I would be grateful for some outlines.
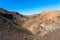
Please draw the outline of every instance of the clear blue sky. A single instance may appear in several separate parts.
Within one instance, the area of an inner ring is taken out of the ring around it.
[[[0,7],[11,11],[16,11],[21,13],[22,14],[30,14],[39,13],[46,10],[60,10],[60,0],[0,0]]]

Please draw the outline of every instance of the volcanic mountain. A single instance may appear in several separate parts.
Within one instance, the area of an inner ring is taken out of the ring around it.
[[[22,27],[23,22],[27,20],[28,18],[29,20],[29,18],[25,16],[18,13],[19,12],[14,12],[8,11],[4,9],[0,8],[0,40],[38,40],[40,39],[36,38],[34,34],[30,31],[24,27]]]

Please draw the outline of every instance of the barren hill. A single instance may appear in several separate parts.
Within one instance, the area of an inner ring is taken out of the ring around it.
[[[37,14],[33,15],[33,16],[30,20],[26,21],[23,25],[25,27],[29,30],[36,35],[43,38],[40,39],[43,40],[60,40],[60,36],[59,38],[60,34],[59,35],[60,27],[60,11],[56,10],[48,10],[50,11],[45,11],[39,14]]]

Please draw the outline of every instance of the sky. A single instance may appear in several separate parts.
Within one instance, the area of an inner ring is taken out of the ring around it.
[[[60,0],[0,0],[0,8],[3,8],[10,11],[15,11],[20,13],[24,15],[27,15],[40,13],[43,11],[50,10],[60,10]]]

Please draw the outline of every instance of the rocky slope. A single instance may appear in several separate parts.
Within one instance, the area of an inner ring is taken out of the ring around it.
[[[56,10],[48,10],[50,11],[45,11],[40,14],[33,15],[33,16],[30,20],[26,21],[23,25],[25,27],[33,33],[41,38],[41,40],[60,40],[60,36],[59,38],[60,34],[60,31],[59,33],[60,29],[60,11]]]
[[[27,20],[29,18],[27,17],[22,15],[17,12],[11,12],[4,9],[0,8],[0,40],[38,40],[40,39],[36,38],[36,36],[30,31],[24,27],[22,27],[23,22]]]
[[[45,11],[39,14],[29,15],[22,15],[17,12],[8,11],[4,9],[0,8],[0,40],[60,40],[60,11],[56,10],[53,10]]]

